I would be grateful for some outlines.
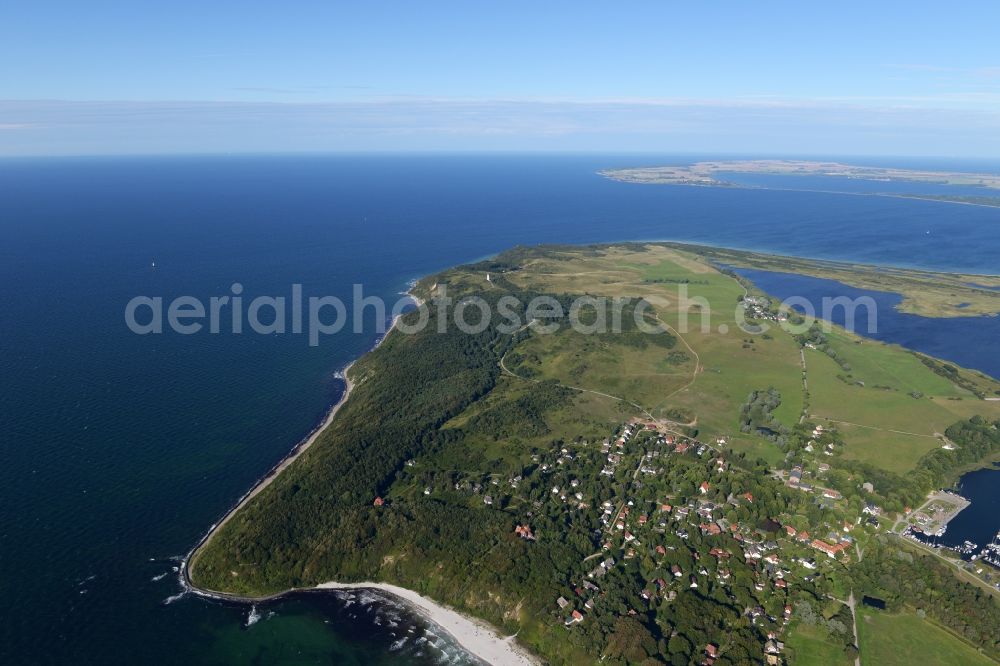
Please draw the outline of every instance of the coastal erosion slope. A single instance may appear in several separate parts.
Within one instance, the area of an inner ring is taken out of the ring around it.
[[[344,583],[329,581],[308,589],[333,590],[373,589],[392,596],[441,629],[466,651],[490,664],[501,666],[539,665],[540,661],[515,642],[515,636],[502,637],[496,629],[483,621],[469,617],[416,592],[399,586],[376,582]],[[272,595],[260,596],[237,595],[199,587],[193,580],[193,573],[200,551],[223,526],[314,444],[319,437],[334,421],[337,414],[349,399],[355,385],[351,378],[352,361],[342,372],[345,388],[340,398],[320,424],[263,477],[216,523],[206,533],[184,559],[180,568],[181,583],[185,591],[204,597],[234,602],[253,603],[276,600],[301,590],[293,589]],[[399,320],[397,315],[386,334],[377,343],[376,348],[393,332]],[[410,296],[418,307],[424,302],[411,293]]]

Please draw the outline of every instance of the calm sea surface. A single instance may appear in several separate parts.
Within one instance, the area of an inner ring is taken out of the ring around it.
[[[396,606],[370,594],[308,594],[255,609],[219,604],[181,595],[174,567],[197,539],[234,501],[316,424],[343,389],[336,372],[372,346],[378,335],[370,320],[362,333],[341,332],[312,349],[303,335],[133,335],[124,324],[124,306],[133,296],[226,295],[235,281],[243,285],[245,297],[287,295],[295,282],[309,295],[336,295],[349,302],[353,283],[363,283],[366,294],[394,299],[413,278],[521,243],[675,239],[814,257],[988,273],[1000,271],[1000,210],[935,202],[811,192],[640,186],[613,182],[594,175],[599,168],[692,160],[674,157],[392,157],[386,156],[0,160],[0,586],[5,608],[0,620],[0,664],[323,664],[438,663],[466,661],[446,638]],[[972,337],[959,362],[995,373],[995,327]],[[896,162],[890,165],[1000,171],[1000,165]],[[903,343],[933,350],[937,333],[928,328]],[[885,183],[850,182],[863,193],[885,191]],[[818,190],[817,183],[784,179],[783,187]]]

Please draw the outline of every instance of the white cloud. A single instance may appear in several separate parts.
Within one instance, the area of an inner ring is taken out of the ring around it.
[[[380,97],[361,101],[328,103],[0,101],[0,128],[36,127],[37,132],[7,134],[0,146],[1,154],[147,153],[408,150],[571,150],[612,151],[640,150],[887,154],[991,156],[1000,152],[1000,105],[990,93],[956,93],[946,98],[842,98],[794,100],[765,96],[724,99],[647,98],[574,99],[462,99],[410,97]]]

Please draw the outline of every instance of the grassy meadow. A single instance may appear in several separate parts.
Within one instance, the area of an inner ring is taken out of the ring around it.
[[[739,433],[737,417],[750,392],[773,387],[781,393],[781,404],[773,413],[778,422],[791,427],[799,421],[805,402],[800,345],[794,337],[772,323],[766,335],[749,335],[737,326],[737,303],[746,291],[735,279],[717,270],[707,258],[672,246],[614,246],[600,252],[566,250],[534,259],[506,277],[519,286],[543,292],[644,298],[655,307],[658,317],[679,339],[671,351],[652,344],[641,348],[618,343],[610,337],[587,336],[566,329],[551,335],[533,335],[515,350],[533,361],[531,376],[622,397],[658,418],[694,423],[705,438],[726,437],[732,446],[777,464],[783,456],[773,444],[753,434]],[[991,419],[1000,416],[1000,402],[987,402],[928,368],[918,357],[903,348],[865,339],[834,327],[827,335],[829,346],[850,368],[849,372],[825,353],[805,349],[809,395],[808,414],[812,420],[837,427],[847,444],[844,455],[904,475],[929,451],[944,444],[941,434],[950,424],[978,413]],[[978,373],[960,370],[960,375],[972,385],[991,394],[999,385]]]
[[[824,628],[804,624],[800,622],[792,626],[785,639],[788,661],[791,666],[852,666],[854,662],[853,658],[849,657],[840,643],[830,637]]]
[[[962,640],[936,625],[913,614],[891,614],[859,607],[858,614],[858,627],[863,666],[909,666],[913,664],[924,666],[995,666],[995,661],[982,654]]]

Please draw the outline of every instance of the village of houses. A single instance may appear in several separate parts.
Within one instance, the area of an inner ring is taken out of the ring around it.
[[[713,446],[691,439],[657,424],[633,420],[600,444],[600,477],[625,479],[624,492],[616,498],[586,497],[580,490],[582,483],[574,474],[591,473],[568,448],[561,448],[553,462],[540,461],[540,473],[569,480],[567,486],[552,484],[549,499],[566,505],[568,510],[596,510],[599,514],[601,550],[585,559],[580,571],[567,582],[572,592],[553,599],[554,611],[559,613],[568,629],[587,621],[590,614],[601,611],[604,581],[617,569],[634,560],[650,559],[661,574],[649,577],[639,597],[652,606],[672,602],[685,591],[733,585],[733,562],[742,562],[751,573],[755,602],[745,609],[746,616],[760,631],[768,664],[783,664],[784,643],[782,639],[793,614],[794,580],[816,584],[828,568],[851,557],[852,531],[859,522],[834,518],[840,511],[830,511],[831,522],[817,534],[772,520],[765,531],[751,520],[735,521],[724,517],[737,507],[753,507],[754,493],[738,486],[742,474],[730,474],[722,437]],[[841,496],[837,491],[816,485],[800,465],[781,475],[786,486],[813,495],[822,507],[833,509]],[[689,499],[678,500],[679,493],[664,491],[669,486],[661,477],[678,478],[666,472],[683,460],[698,462],[685,468],[706,470]],[[725,647],[724,636],[703,645],[703,665],[711,666]],[[517,534],[528,541],[538,538],[528,522],[515,528]],[[878,508],[870,504],[865,507],[869,525],[877,526]],[[823,435],[822,425],[813,432],[818,440]],[[820,462],[819,471],[830,467]],[[722,497],[719,488],[728,488]]]
[[[809,522],[801,513],[779,509],[762,514],[754,494],[767,487],[741,467],[722,436],[709,445],[675,430],[674,424],[632,419],[601,442],[554,443],[551,450],[532,454],[532,465],[513,477],[456,481],[453,490],[470,495],[488,507],[503,508],[521,517],[513,534],[531,543],[552,535],[561,539],[566,524],[582,526],[600,548],[566,573],[565,592],[552,599],[552,610],[570,632],[604,614],[621,612],[605,604],[610,588],[634,587],[636,578],[644,582],[637,597],[648,607],[630,609],[630,613],[648,611],[676,601],[683,593],[723,594],[732,602],[741,586],[741,599],[750,599],[742,611],[759,633],[767,664],[785,664],[784,638],[793,619],[797,591],[807,585],[813,594],[835,597],[828,581],[842,566],[863,555],[855,542],[859,531],[880,529],[881,508],[867,500],[859,513],[849,507],[840,492],[823,484],[840,441],[836,434],[817,424],[790,469],[769,471],[773,486],[779,484],[818,510],[822,520]],[[726,636],[720,635],[699,646],[703,666],[711,666],[726,649]],[[863,483],[862,493],[873,494],[872,484]],[[423,492],[429,495],[436,491],[428,485]]]
[[[637,602],[626,614],[646,613],[678,601],[684,594],[723,595],[731,602],[747,600],[742,613],[758,633],[767,665],[786,664],[785,639],[794,622],[796,600],[804,594],[845,605],[854,614],[854,604],[837,598],[849,595],[834,582],[846,566],[863,555],[860,539],[868,532],[890,530],[905,537],[913,527],[940,529],[969,503],[963,498],[940,490],[915,512],[908,506],[895,525],[880,525],[883,511],[873,500],[877,496],[872,482],[860,482],[850,502],[827,482],[833,460],[843,443],[835,429],[812,423],[786,457],[785,469],[768,469],[769,484],[747,472],[747,461],[734,454],[724,436],[709,444],[678,430],[676,423],[634,418],[620,425],[604,441],[553,442],[549,451],[532,450],[531,465],[508,478],[494,473],[453,480],[453,490],[484,506],[502,509],[520,517],[512,533],[527,542],[565,537],[566,526],[588,532],[599,549],[566,572],[564,592],[552,599],[552,612],[569,632],[622,613],[621,604],[607,602],[612,589],[620,602],[625,587],[641,583]],[[697,644],[701,666],[712,666],[727,649],[726,631]],[[774,492],[775,484],[792,492],[779,499],[802,498],[762,512],[755,492]],[[766,300],[748,296],[743,305],[755,319],[778,319]],[[437,494],[434,485],[424,487],[424,495]]]
[[[563,591],[551,600],[551,611],[569,632],[585,630],[590,623],[622,615],[621,599],[628,599],[627,614],[658,612],[666,604],[681,603],[685,594],[728,599],[755,629],[768,665],[786,664],[785,639],[794,622],[799,598],[838,600],[849,595],[838,584],[846,565],[861,558],[866,534],[889,530],[907,536],[899,524],[881,524],[883,510],[876,504],[873,484],[859,480],[857,492],[847,499],[826,481],[842,441],[835,429],[810,424],[785,469],[749,472],[753,464],[732,452],[724,436],[708,444],[677,430],[677,424],[632,418],[601,441],[552,442],[549,449],[532,448],[530,464],[511,476],[491,474],[452,479],[452,491],[481,506],[504,510],[516,518],[513,535],[528,542],[565,538],[567,528],[588,535],[596,550],[566,570]],[[904,525],[944,524],[963,507],[962,497],[937,493],[923,507],[900,514]],[[702,666],[711,666],[727,650],[725,631],[698,644]],[[420,486],[425,495],[438,494],[441,485]]]

